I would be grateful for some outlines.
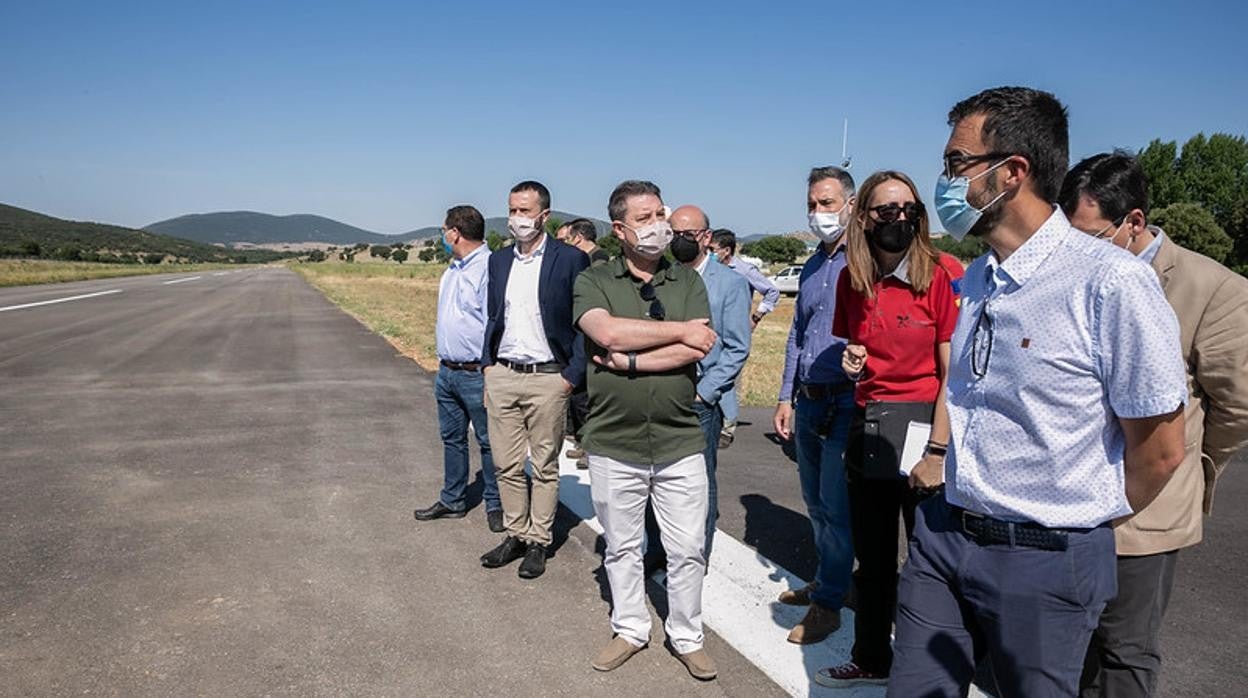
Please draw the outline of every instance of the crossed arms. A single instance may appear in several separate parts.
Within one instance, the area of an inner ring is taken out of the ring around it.
[[[615,371],[629,371],[629,353],[636,352],[634,371],[652,373],[674,370],[701,360],[710,350],[717,339],[706,318],[683,321],[665,321],[639,320],[614,317],[604,308],[593,308],[584,313],[578,322],[585,335],[608,352],[603,356],[594,356],[595,363]]]

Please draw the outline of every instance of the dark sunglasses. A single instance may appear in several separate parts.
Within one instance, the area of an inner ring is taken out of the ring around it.
[[[691,229],[689,230],[673,230],[673,236],[680,237],[691,240],[694,240],[699,235],[707,231],[707,229]]]
[[[891,223],[897,221],[904,212],[906,220],[917,221],[925,215],[925,206],[920,202],[909,202],[902,205],[895,203],[890,203],[869,208],[868,210],[874,213],[878,221],[882,223]]]
[[[661,321],[665,319],[665,308],[658,299],[654,288],[651,283],[647,282],[640,286],[640,293],[642,300],[651,303],[647,315],[652,319]]]

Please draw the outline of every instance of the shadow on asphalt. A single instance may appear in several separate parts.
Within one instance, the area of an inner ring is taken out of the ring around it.
[[[745,511],[745,530],[742,542],[755,549],[757,553],[804,579],[814,579],[815,563],[813,553],[813,530],[807,516],[775,503],[768,496],[752,493],[741,495],[739,499]]]

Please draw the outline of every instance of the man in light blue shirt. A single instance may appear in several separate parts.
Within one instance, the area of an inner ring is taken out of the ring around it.
[[[415,519],[424,521],[445,518],[462,518],[466,512],[465,494],[469,473],[468,427],[471,422],[480,448],[487,520],[491,532],[504,531],[502,509],[488,434],[487,416],[484,404],[484,382],[480,364],[487,317],[488,267],[489,249],[484,243],[484,218],[473,206],[455,206],[448,210],[442,232],[442,242],[453,257],[440,282],[435,335],[440,366],[434,383],[441,436],[444,447],[444,486],[438,501],[428,508],[414,511]]]
[[[734,232],[727,229],[718,229],[713,231],[709,250],[720,263],[743,277],[748,283],[750,291],[750,303],[755,292],[761,295],[762,299],[755,310],[749,315],[751,332],[756,328],[759,322],[776,308],[780,298],[780,292],[773,282],[754,265],[736,258],[737,240]],[[739,405],[737,388],[735,384],[723,397],[720,404],[724,419],[724,426],[721,432],[719,447],[726,448],[731,444],[735,436],[735,430],[739,415]]]
[[[750,291],[747,281],[718,262],[708,251],[712,235],[706,213],[694,206],[681,206],[673,211],[669,219],[673,229],[673,239],[669,249],[676,261],[697,271],[706,287],[711,314],[711,324],[718,336],[710,351],[698,364],[697,398],[694,406],[706,441],[704,451],[708,480],[708,501],[704,557],[709,560],[718,513],[716,476],[718,442],[725,418],[721,408],[725,396],[734,386],[749,355],[751,342],[750,309]],[[659,569],[658,526],[648,517],[648,535],[652,545],[647,554],[647,569]]]
[[[821,235],[821,245],[803,265],[791,329],[787,341],[782,383],[772,424],[779,438],[794,441],[802,494],[812,525],[818,562],[814,579],[804,588],[784,591],[778,599],[785,604],[810,606],[806,616],[791,632],[787,640],[798,645],[820,642],[841,627],[840,610],[851,579],[853,552],[844,453],[854,412],[854,386],[840,365],[846,342],[830,333],[835,312],[837,281],[846,264],[843,232],[855,209],[855,182],[847,170],[833,166],[813,168],[808,177],[808,216],[832,219],[835,224]]]
[[[963,280],[960,316],[952,341],[947,400],[951,429],[948,445],[928,443],[928,454],[946,451],[946,497],[931,497],[919,506],[910,553],[899,584],[894,659],[887,695],[965,695],[979,659],[988,656],[1002,696],[1076,696],[1088,642],[1103,609],[1116,592],[1114,522],[1144,508],[1162,489],[1184,456],[1183,409],[1188,394],[1177,323],[1151,270],[1130,255],[1076,231],[1054,205],[1068,163],[1067,111],[1051,94],[1027,88],[1005,87],[987,90],[956,105],[948,116],[952,128],[936,193],[937,211],[947,231],[957,239],[968,233],[985,239],[991,251],[970,265]]]

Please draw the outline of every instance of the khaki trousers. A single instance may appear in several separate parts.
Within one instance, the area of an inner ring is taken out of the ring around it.
[[[559,452],[563,444],[568,395],[566,383],[558,373],[520,373],[500,364],[488,368],[485,376],[486,406],[490,438],[507,534],[529,543],[549,545],[552,539],[552,527],[558,503]],[[531,476],[526,478],[525,467],[526,457],[531,462]]]

